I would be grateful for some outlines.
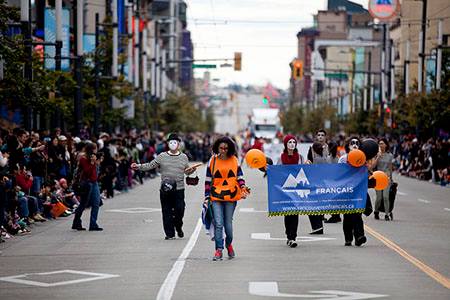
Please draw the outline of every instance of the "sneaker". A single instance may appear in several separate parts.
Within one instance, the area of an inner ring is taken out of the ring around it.
[[[362,236],[358,238],[355,241],[355,246],[359,246],[358,247],[367,242],[367,238],[364,236]]]
[[[319,229],[313,230],[313,231],[308,234],[315,235],[319,235],[323,234],[323,228],[321,228]]]
[[[222,251],[222,249],[217,249],[215,252],[213,259],[213,261],[215,261],[222,260],[223,256]]]
[[[81,226],[82,225],[77,226],[73,225],[72,228],[73,229],[79,231],[84,231],[87,229]]]
[[[288,240],[287,243],[288,246],[292,248],[298,247],[296,246],[298,245],[297,242],[295,240]]]
[[[232,245],[229,245],[228,247],[227,245],[228,257],[231,259],[235,257],[235,252]]]
[[[379,212],[374,212],[374,218],[377,220],[381,219],[379,217]]]
[[[103,228],[99,227],[95,227],[93,228],[89,228],[89,231],[103,231]]]
[[[171,237],[167,236],[166,235],[165,240],[175,240],[175,237]]]
[[[352,241],[345,241],[345,246],[352,246]]]
[[[179,238],[183,238],[184,236],[184,231],[183,233],[182,229],[178,230],[177,229],[177,234]]]

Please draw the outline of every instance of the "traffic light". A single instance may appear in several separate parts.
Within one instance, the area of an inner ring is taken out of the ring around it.
[[[266,95],[264,95],[263,100],[262,99],[263,104],[268,104],[270,100],[270,97]]]
[[[237,71],[241,71],[241,65],[242,57],[242,53],[240,52],[235,52],[234,55],[234,70]]]
[[[303,77],[303,61],[298,59],[296,59],[293,61],[292,72],[292,76],[294,79],[295,80],[301,80]]]

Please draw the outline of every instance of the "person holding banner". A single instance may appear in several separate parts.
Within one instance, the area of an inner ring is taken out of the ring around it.
[[[343,227],[345,242],[345,246],[351,246],[354,238],[356,246],[360,246],[365,243],[367,239],[364,234],[364,225],[362,217],[362,213],[349,213],[343,215]],[[346,154],[340,157],[338,163],[347,163],[347,159],[348,153],[352,150],[359,149],[361,143],[358,137],[354,136],[349,139],[345,145]],[[368,193],[366,197],[369,197]]]
[[[213,257],[213,261],[222,260],[224,245],[223,230],[225,229],[226,238],[225,239],[225,246],[228,252],[228,256],[230,259],[235,257],[235,252],[232,244],[233,238],[233,229],[232,224],[233,216],[238,200],[246,198],[251,191],[246,187],[242,170],[238,163],[235,143],[228,137],[224,136],[217,139],[214,143],[212,149],[214,154],[208,163],[206,171],[205,184],[205,202],[209,202],[212,207],[214,228],[215,252]]]
[[[303,164],[304,160],[301,154],[299,154],[297,147],[297,141],[295,136],[289,134],[284,137],[283,141],[284,145],[284,149],[277,164],[287,165],[298,164]],[[298,226],[299,218],[297,213],[293,215],[285,215],[284,217],[285,233],[287,237],[287,241],[286,243],[289,247],[293,248],[297,247],[297,242],[296,242]]]
[[[316,132],[316,141],[308,151],[308,158],[307,163],[312,164],[326,164],[331,163],[327,141],[327,134],[325,130],[321,129]],[[309,234],[323,234],[323,221],[324,215],[308,215],[310,222],[312,230]]]

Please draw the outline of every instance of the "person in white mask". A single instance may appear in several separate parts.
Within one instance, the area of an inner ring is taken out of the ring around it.
[[[194,172],[196,167],[189,167],[187,155],[180,151],[181,138],[175,133],[171,133],[167,139],[169,151],[160,153],[151,163],[140,164],[132,163],[131,168],[135,170],[147,171],[159,167],[161,175],[160,200],[162,211],[163,226],[166,240],[170,240],[175,239],[175,232],[179,238],[184,238],[184,233],[182,229],[185,206],[185,197],[184,174],[188,175]]]

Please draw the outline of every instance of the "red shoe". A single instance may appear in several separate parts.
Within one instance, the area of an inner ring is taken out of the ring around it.
[[[231,259],[235,257],[235,252],[232,245],[229,245],[228,247],[227,245],[228,257]]]
[[[223,256],[222,251],[222,249],[216,249],[213,259],[213,261],[222,260]]]

